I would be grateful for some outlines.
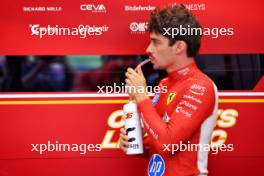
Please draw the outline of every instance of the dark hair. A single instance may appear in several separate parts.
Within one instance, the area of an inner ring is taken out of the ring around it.
[[[180,28],[180,25],[182,28],[189,29],[197,29],[201,30],[201,26],[195,16],[182,4],[175,4],[171,5],[161,9],[157,9],[152,12],[151,15],[148,25],[148,31],[156,33],[161,34],[168,38],[171,46],[178,40],[181,40],[186,42],[187,46],[187,56],[192,57],[196,56],[199,50],[201,44],[201,40],[202,32],[198,34],[192,35],[194,34],[178,35],[174,36],[165,34],[166,32],[165,28],[166,29]]]

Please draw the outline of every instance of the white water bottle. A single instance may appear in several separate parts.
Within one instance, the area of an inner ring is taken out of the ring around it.
[[[130,102],[124,105],[123,108],[124,113],[125,129],[127,134],[129,138],[129,143],[128,148],[126,154],[130,155],[137,154],[142,154],[143,152],[142,132],[139,115],[137,109],[137,105],[131,101]]]

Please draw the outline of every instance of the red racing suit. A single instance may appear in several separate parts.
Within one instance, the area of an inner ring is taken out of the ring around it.
[[[148,175],[151,176],[180,176],[207,175],[208,171],[207,170],[208,150],[204,150],[201,147],[200,150],[190,149],[180,150],[179,147],[183,144],[199,144],[202,146],[209,146],[212,133],[217,118],[218,100],[216,87],[210,79],[198,69],[194,62],[185,67],[170,73],[167,78],[161,80],[159,86],[167,86],[167,92],[162,92],[155,95],[152,101],[150,99],[146,99],[138,104],[138,109],[141,115],[144,127],[148,135],[144,142],[149,144],[150,159],[148,167]]]

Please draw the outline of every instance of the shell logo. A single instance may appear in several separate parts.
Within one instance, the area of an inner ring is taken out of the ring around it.
[[[220,146],[221,144],[225,144],[228,138],[228,134],[226,130],[232,127],[237,123],[237,119],[239,114],[237,110],[233,109],[219,109],[218,112],[218,119],[216,122],[215,128],[212,134],[211,140],[211,144],[214,146]],[[124,126],[124,120],[123,116],[124,116],[123,110],[117,110],[113,112],[112,112],[108,118],[107,123],[110,129],[107,130],[105,135],[102,141],[102,149],[114,149],[118,148],[119,140],[119,129]],[[130,118],[132,117],[132,113],[127,113],[125,118]]]

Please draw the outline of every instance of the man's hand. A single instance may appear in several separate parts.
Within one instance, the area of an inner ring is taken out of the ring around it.
[[[128,137],[124,128],[121,128],[120,131],[120,148],[125,152],[126,152],[129,144],[128,139],[129,141],[129,137]]]
[[[126,85],[128,88],[128,93],[130,97],[136,101],[136,103],[138,103],[147,98],[146,82],[145,78],[141,69],[141,67],[139,67],[135,69],[137,70],[133,70],[132,68],[128,68],[126,74],[125,73],[126,77],[125,83],[126,81]]]
[[[120,131],[120,144],[119,142],[120,147],[124,153],[125,151],[126,153],[129,143],[129,138],[127,134],[126,135],[126,130],[123,128],[121,128]],[[146,134],[146,132],[144,128],[142,128],[142,136],[144,137]]]

